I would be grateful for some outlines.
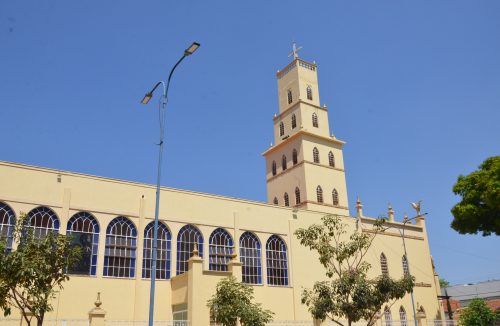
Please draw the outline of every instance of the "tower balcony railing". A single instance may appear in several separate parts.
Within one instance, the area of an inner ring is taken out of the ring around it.
[[[297,58],[294,60],[282,70],[277,72],[277,78],[280,79],[297,67],[297,65],[304,68],[312,71],[316,71],[316,64],[312,63],[310,63],[299,58]]]

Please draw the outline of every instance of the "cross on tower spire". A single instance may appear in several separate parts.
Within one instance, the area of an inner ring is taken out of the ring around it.
[[[294,40],[292,43],[292,52],[287,56],[290,57],[293,55],[294,59],[297,59],[298,57],[298,51],[302,49],[302,46],[298,47],[297,48],[296,43]]]

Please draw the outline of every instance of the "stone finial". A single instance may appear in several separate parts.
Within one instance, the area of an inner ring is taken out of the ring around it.
[[[237,260],[237,255],[235,251],[234,249],[233,252],[232,252],[231,256],[231,260]],[[235,248],[233,246],[233,249]]]
[[[406,215],[406,211],[403,218],[403,221],[405,224],[408,223],[409,219],[407,213]]]
[[[388,203],[388,218],[389,222],[393,222],[394,220],[394,211],[392,206],[391,203]]]
[[[363,206],[359,197],[358,195],[356,203],[357,216],[359,217],[362,217],[363,215]]]
[[[100,294],[102,293],[98,292],[97,294],[97,298],[95,302],[94,303],[95,307],[99,309],[102,304],[102,302],[100,298]]]
[[[198,247],[198,243],[196,240],[195,245],[195,246],[192,252],[193,256],[192,254],[192,257],[198,257],[199,255]]]

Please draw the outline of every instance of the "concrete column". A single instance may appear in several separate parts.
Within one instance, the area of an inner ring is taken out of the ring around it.
[[[203,259],[199,255],[197,248],[193,251],[193,255],[188,261],[188,301],[188,318],[191,325],[207,325],[207,320],[203,319],[204,315],[203,311],[206,307],[206,302],[204,302],[201,296],[196,294],[196,292],[204,287],[202,278],[203,270]]]
[[[145,298],[141,290],[142,270],[142,266],[144,238],[144,230],[146,225],[145,216],[145,207],[146,201],[143,194],[139,200],[139,209],[138,213],[139,217],[137,225],[137,235],[136,258],[136,267],[135,265],[136,272],[135,276],[134,299],[134,307],[133,316],[134,320],[143,320],[148,314],[144,315],[144,311],[138,308],[145,302],[149,302],[149,300]],[[157,297],[156,293],[154,297]]]
[[[63,192],[62,207],[60,216],[60,223],[59,234],[61,234],[65,235],[66,233],[67,223],[69,219],[69,212],[71,196],[71,190],[67,188],[65,188]]]
[[[105,311],[100,307],[102,303],[100,299],[100,292],[98,292],[97,299],[94,304],[96,306],[91,310],[89,312],[89,326],[105,326],[105,321],[106,311]]]
[[[228,265],[228,269],[237,280],[239,282],[241,282],[242,278],[242,264],[235,253],[233,253],[232,258]]]

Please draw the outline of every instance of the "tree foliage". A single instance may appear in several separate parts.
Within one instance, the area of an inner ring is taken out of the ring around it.
[[[459,322],[461,326],[489,326],[494,324],[498,320],[498,315],[491,309],[487,305],[484,299],[476,298],[471,301],[467,307],[463,309],[461,313],[459,318]]]
[[[439,278],[440,287],[443,289],[449,286],[450,284],[447,280],[443,278]]]
[[[364,259],[376,235],[381,230],[382,220],[376,222],[374,226],[374,233],[360,232],[356,231],[347,236],[346,224],[342,223],[341,217],[334,215],[323,216],[321,225],[312,225],[305,229],[298,229],[295,233],[301,244],[318,252],[320,263],[325,267],[328,280],[316,282],[312,289],[304,289],[302,296],[302,302],[306,304],[313,317],[320,320],[329,319],[342,326],[341,319],[347,320],[349,325],[362,319],[366,320],[369,325],[373,325],[382,306],[392,300],[399,299],[412,290],[414,283],[414,278],[408,275],[396,281],[385,274],[374,279],[369,279],[367,274],[371,267],[369,263]]]
[[[25,228],[26,216],[22,215],[17,219],[13,234],[15,240],[18,244],[18,248],[10,252],[6,249],[6,239],[0,239],[0,307],[6,316],[10,315],[13,307],[18,309],[29,326],[33,317],[37,320],[37,325],[42,325],[45,314],[53,310],[50,300],[55,297],[55,291],[63,289],[63,283],[69,279],[66,272],[68,267],[75,263],[81,255],[81,248],[72,246],[69,238],[50,231],[46,236],[40,237],[35,236],[30,228]]]
[[[238,319],[243,326],[262,326],[271,321],[274,313],[269,310],[263,309],[260,304],[252,302],[253,298],[253,289],[248,285],[238,282],[235,277],[231,276],[221,280],[217,285],[216,292],[208,302],[207,305],[210,309],[211,315],[216,322],[226,326],[235,326]]]
[[[479,169],[466,176],[460,175],[456,183],[453,187],[453,192],[462,197],[461,201],[453,207],[451,211],[454,218],[450,226],[461,234],[476,234],[481,231],[483,236],[487,236],[493,233],[500,236],[500,155],[486,159],[479,167]]]

